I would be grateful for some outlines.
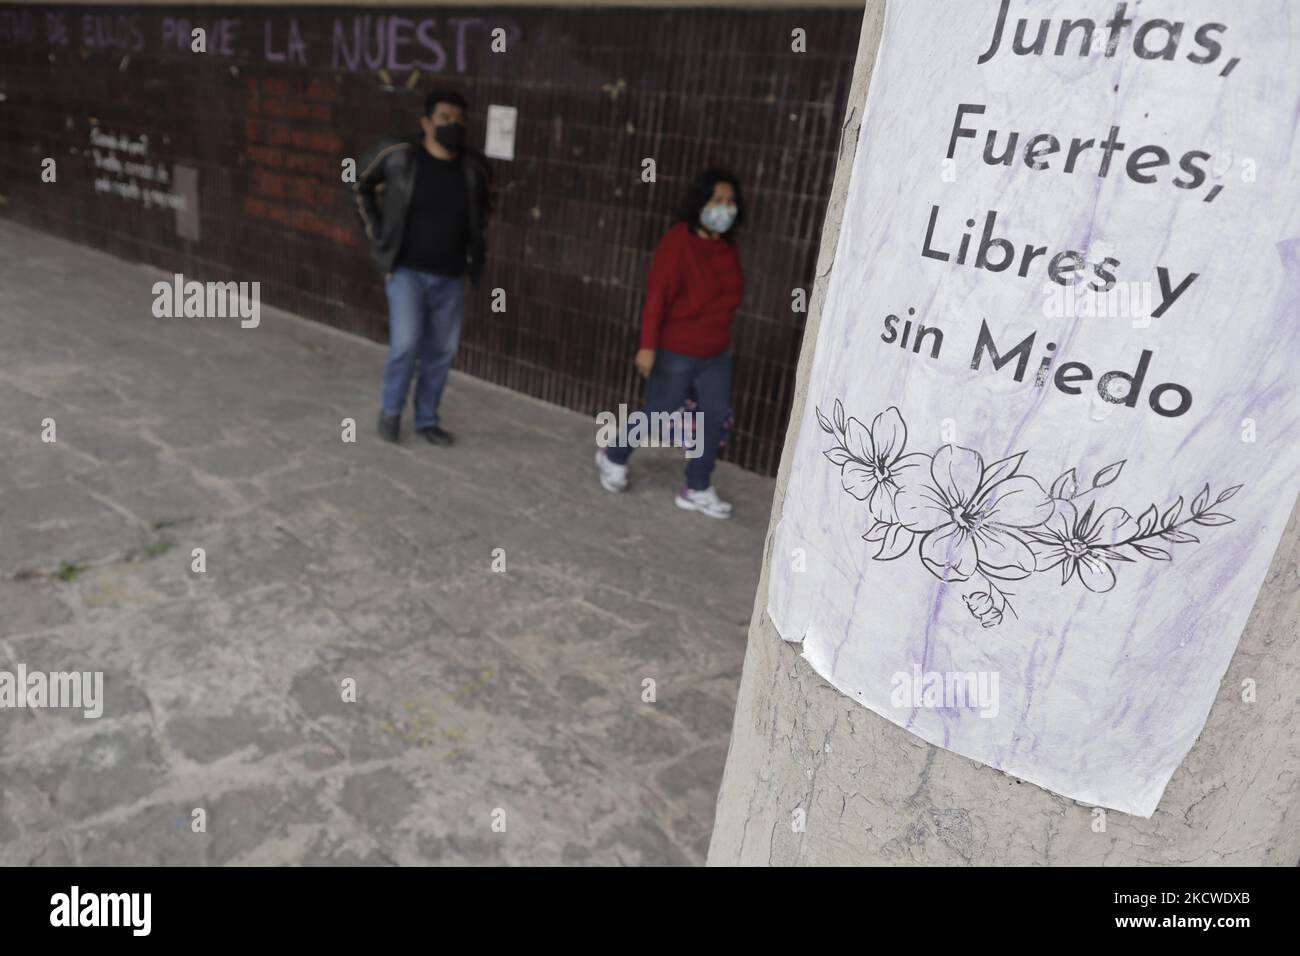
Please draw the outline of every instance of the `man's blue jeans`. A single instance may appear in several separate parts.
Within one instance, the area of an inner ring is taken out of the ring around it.
[[[399,416],[404,408],[412,379],[418,369],[414,400],[416,430],[435,426],[439,423],[438,406],[457,351],[464,317],[464,276],[448,277],[398,266],[384,282],[389,304],[389,351],[383,375],[382,408],[386,415]]]
[[[722,434],[722,427],[729,410],[731,383],[731,350],[710,358],[698,358],[662,349],[656,351],[655,364],[647,382],[644,412],[650,414],[661,412],[672,413],[679,409],[693,390],[699,411],[703,416],[702,454],[698,458],[688,459],[686,470],[686,484],[689,489],[701,491],[709,488]],[[632,447],[611,447],[606,450],[607,459],[616,464],[625,464],[633,451]]]

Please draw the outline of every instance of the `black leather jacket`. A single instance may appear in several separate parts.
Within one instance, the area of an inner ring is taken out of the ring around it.
[[[406,216],[411,200],[420,149],[424,148],[421,136],[405,139],[387,140],[379,145],[365,162],[354,187],[355,199],[374,257],[382,275],[391,273],[404,236]],[[484,269],[486,254],[486,224],[491,205],[491,171],[485,156],[467,146],[461,153],[461,164],[465,174],[469,198],[469,239],[467,251],[467,275],[476,287]]]

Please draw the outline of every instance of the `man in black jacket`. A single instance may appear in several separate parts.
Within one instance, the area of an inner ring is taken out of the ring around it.
[[[485,264],[486,220],[490,205],[490,171],[485,157],[465,143],[465,99],[456,91],[437,91],[427,97],[420,136],[381,144],[365,165],[355,187],[357,205],[385,284],[389,304],[390,344],[384,371],[379,430],[384,439],[397,442],[402,411],[418,364],[414,403],[414,429],[434,445],[451,445],[453,436],[439,425],[438,406],[457,349],[464,315],[464,286],[466,275],[477,286]]]

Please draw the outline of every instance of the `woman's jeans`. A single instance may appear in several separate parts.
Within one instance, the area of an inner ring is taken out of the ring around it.
[[[389,351],[383,374],[382,407],[385,416],[399,416],[404,408],[412,379],[418,369],[414,400],[414,426],[417,430],[435,426],[439,423],[438,406],[458,348],[465,308],[465,280],[463,276],[451,277],[399,267],[384,281],[389,307]]]
[[[709,488],[722,434],[722,427],[729,410],[731,383],[731,349],[713,358],[697,358],[659,348],[646,390],[646,401],[642,411],[647,414],[676,412],[694,391],[698,411],[703,417],[703,431],[700,457],[689,459],[686,470],[686,484],[689,489],[701,491]],[[611,447],[606,450],[607,459],[616,464],[625,464],[633,451],[633,447]]]

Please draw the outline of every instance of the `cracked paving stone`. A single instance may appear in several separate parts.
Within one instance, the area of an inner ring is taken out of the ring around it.
[[[149,795],[165,782],[168,772],[162,750],[150,728],[109,725],[83,740],[61,739],[53,753],[26,756],[21,760],[6,759],[4,784],[8,798],[7,805],[24,831],[38,833],[67,826],[70,822],[103,814],[128,805]]]

